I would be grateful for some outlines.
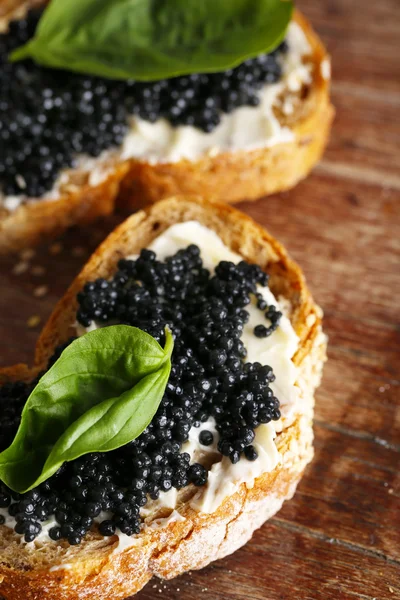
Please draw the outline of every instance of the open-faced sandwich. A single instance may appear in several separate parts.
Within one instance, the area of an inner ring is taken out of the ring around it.
[[[61,300],[39,338],[33,369],[21,365],[0,371],[0,594],[8,600],[121,600],[140,590],[153,575],[169,579],[189,569],[197,569],[236,550],[292,496],[312,453],[313,394],[319,383],[327,344],[321,328],[321,312],[308,291],[302,273],[277,241],[249,218],[228,206],[188,197],[167,199],[128,218],[97,250]]]
[[[9,0],[0,6],[0,253],[30,245],[75,223],[81,223],[111,212],[117,200],[124,209],[132,210],[172,194],[195,194],[231,202],[255,198],[291,187],[307,174],[321,155],[329,133],[333,112],[329,99],[330,61],[322,44],[301,13],[293,11],[289,0],[246,0],[227,2],[190,0],[134,3],[91,0],[54,0],[50,2]]]

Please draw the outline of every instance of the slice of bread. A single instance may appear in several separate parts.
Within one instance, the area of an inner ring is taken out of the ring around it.
[[[177,162],[161,162],[152,163],[136,159],[122,160],[120,147],[75,169],[65,171],[54,199],[31,199],[11,211],[0,205],[0,254],[33,245],[47,237],[54,236],[73,224],[85,223],[113,211],[116,203],[122,210],[132,211],[171,195],[182,194],[199,194],[206,198],[233,202],[252,199],[291,188],[301,179],[305,177],[321,156],[328,138],[334,111],[329,98],[329,58],[323,45],[305,18],[298,11],[293,18],[304,32],[311,49],[311,54],[304,57],[304,63],[310,67],[311,83],[303,86],[290,100],[295,100],[293,113],[289,115],[275,107],[274,111],[280,125],[288,127],[293,133],[293,140],[253,150],[224,151],[214,155],[206,154],[197,160],[182,159]],[[0,5],[0,31],[5,30],[8,22],[13,18],[21,18],[31,6],[43,5],[47,0],[8,0]],[[289,94],[284,91],[280,99],[283,103]],[[91,168],[101,177],[91,178]]]
[[[226,497],[217,510],[209,515],[191,508],[189,501],[199,489],[190,486],[180,491],[178,503],[179,519],[170,518],[172,510],[164,508],[147,516],[144,528],[130,548],[121,546],[117,537],[103,538],[93,530],[79,546],[71,546],[65,541],[46,543],[34,542],[28,546],[20,545],[18,536],[10,529],[0,525],[0,593],[8,600],[120,600],[138,592],[152,576],[169,579],[191,569],[198,569],[234,551],[249,540],[254,530],[279,510],[284,500],[292,496],[307,464],[312,459],[312,428],[314,392],[319,383],[326,350],[326,339],[321,330],[321,311],[312,299],[300,269],[288,256],[285,250],[271,235],[245,215],[226,205],[212,203],[193,197],[175,197],[156,204],[131,216],[102,243],[56,307],[37,343],[34,367],[30,370],[24,364],[0,372],[0,382],[28,379],[44,368],[57,345],[64,342],[73,334],[77,308],[76,295],[87,281],[100,277],[109,277],[115,272],[118,259],[138,252],[173,224],[194,220],[215,231],[226,245],[247,260],[258,264],[269,273],[271,291],[289,306],[289,318],[299,338],[299,346],[293,360],[298,367],[299,402],[294,417],[277,436],[276,443],[283,460],[275,469],[257,478],[251,490],[243,483],[233,495]]]

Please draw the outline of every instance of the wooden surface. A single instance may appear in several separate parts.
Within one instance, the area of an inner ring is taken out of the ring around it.
[[[298,3],[313,22],[333,55],[333,99],[338,112],[330,145],[323,161],[310,178],[292,192],[240,207],[265,226],[284,243],[304,269],[311,289],[325,312],[325,328],[330,338],[329,359],[317,398],[315,426],[315,460],[308,469],[296,495],[275,518],[259,530],[245,548],[199,572],[194,572],[167,583],[153,581],[137,596],[138,600],[218,600],[337,599],[390,600],[400,599],[400,484],[398,472],[400,463],[399,369],[400,365],[399,308],[400,286],[400,68],[399,57],[400,13],[398,0],[303,0]],[[39,327],[28,329],[26,320],[34,315],[45,319],[97,242],[111,226],[109,222],[88,231],[70,233],[61,240],[62,245],[40,250],[33,257],[2,259],[0,274],[0,365],[29,360]],[[28,267],[28,271],[18,274],[12,273]]]

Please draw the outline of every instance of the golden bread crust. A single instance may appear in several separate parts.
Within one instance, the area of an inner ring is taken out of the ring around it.
[[[127,164],[120,164],[99,184],[95,186],[87,184],[72,192],[62,193],[58,199],[40,200],[29,202],[22,205],[14,211],[0,216],[0,255],[36,245],[61,233],[72,225],[89,223],[101,216],[106,216],[113,213],[120,183],[127,169]]]
[[[30,9],[48,2],[48,0],[1,0],[0,5],[0,33],[7,30],[9,22],[14,19],[23,18],[29,9]]]
[[[76,294],[87,281],[100,276],[107,277],[112,274],[119,259],[144,247],[173,223],[194,219],[213,229],[230,248],[240,253],[245,259],[257,263],[271,275],[270,286],[274,294],[285,297],[292,306],[291,321],[300,339],[299,348],[294,360],[299,369],[298,387],[301,400],[295,417],[275,439],[283,461],[274,470],[257,478],[250,490],[244,483],[211,514],[200,513],[192,508],[189,501],[198,490],[188,486],[180,498],[178,509],[183,521],[155,521],[161,517],[168,517],[172,510],[166,509],[152,516],[136,539],[137,544],[124,550],[118,547],[118,538],[104,538],[92,531],[80,546],[70,546],[64,541],[36,546],[35,550],[19,545],[17,536],[8,528],[0,526],[0,592],[9,600],[120,600],[139,591],[153,575],[169,579],[189,569],[197,569],[234,551],[248,540],[255,529],[279,510],[284,500],[292,496],[306,466],[312,457],[312,420],[314,391],[319,383],[325,353],[326,341],[321,331],[321,312],[312,299],[299,268],[288,256],[285,250],[271,235],[249,218],[231,207],[194,198],[178,197],[163,201],[132,216],[109,236],[97,250],[56,307],[38,341],[32,375],[44,367],[55,346],[69,337],[75,319]],[[22,364],[14,369],[0,371],[0,381],[27,378],[29,370]]]

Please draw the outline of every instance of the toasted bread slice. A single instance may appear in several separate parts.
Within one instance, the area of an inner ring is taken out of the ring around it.
[[[323,45],[305,18],[298,11],[293,18],[304,32],[312,52],[303,59],[310,68],[311,83],[303,86],[297,96],[293,113],[289,115],[275,107],[275,116],[281,126],[288,127],[293,133],[292,141],[252,150],[223,151],[217,154],[206,153],[196,160],[182,159],[177,162],[160,161],[153,163],[140,159],[122,160],[122,148],[117,148],[97,159],[92,159],[78,167],[64,172],[53,198],[30,199],[11,211],[0,203],[0,254],[36,244],[45,238],[56,235],[71,225],[90,222],[97,217],[112,212],[116,203],[124,210],[130,212],[168,196],[179,194],[199,194],[204,197],[233,203],[245,199],[252,199],[291,188],[306,175],[319,159],[327,142],[334,111],[329,98],[329,58]],[[46,0],[10,0],[0,5],[0,31],[5,29],[10,19],[22,17],[29,7],[44,4]],[[99,177],[91,178],[91,169],[95,170]],[[280,100],[284,103],[287,95],[284,91]]]
[[[234,494],[226,498],[215,512],[207,515],[196,510],[188,502],[199,490],[191,486],[180,491],[178,504],[179,520],[171,518],[172,509],[163,508],[147,517],[142,532],[131,540],[133,545],[124,548],[117,537],[105,538],[95,531],[89,533],[79,546],[71,546],[65,541],[20,545],[18,536],[9,528],[0,525],[0,593],[8,600],[82,600],[87,597],[96,600],[121,600],[139,591],[153,575],[168,580],[190,569],[198,569],[234,551],[249,540],[254,530],[279,510],[284,500],[292,496],[307,464],[312,459],[312,427],[314,392],[319,383],[327,342],[321,330],[321,311],[311,297],[300,269],[288,256],[285,250],[271,235],[245,215],[226,205],[210,203],[193,197],[175,197],[156,204],[131,216],[102,243],[57,306],[39,338],[36,350],[34,367],[30,370],[24,364],[0,372],[0,382],[30,378],[44,368],[57,345],[67,340],[73,332],[77,309],[76,296],[86,281],[113,275],[119,258],[136,253],[175,223],[195,220],[216,232],[227,246],[241,255],[246,261],[257,263],[270,274],[270,290],[290,307],[290,319],[300,341],[293,360],[298,367],[299,404],[294,417],[277,436],[276,443],[283,460],[274,470],[257,478],[251,490],[243,483]]]

